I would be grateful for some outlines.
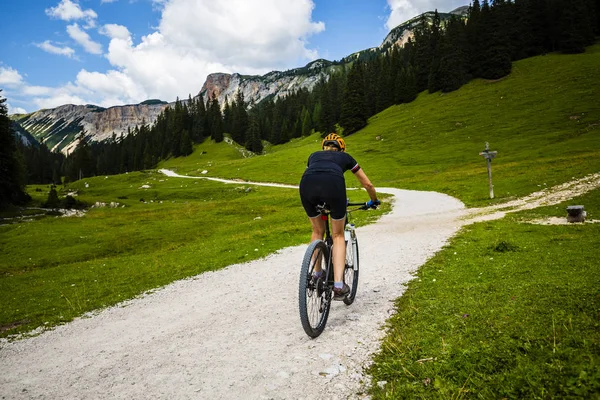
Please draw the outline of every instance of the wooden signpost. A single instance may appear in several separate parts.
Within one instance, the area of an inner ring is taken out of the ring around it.
[[[485,150],[479,153],[479,155],[483,156],[486,160],[487,162],[487,166],[489,182],[490,198],[493,199],[494,197],[493,187],[492,180],[492,176],[491,163],[492,159],[496,157],[497,153],[497,151],[490,151],[489,148],[489,144],[487,141],[485,145]]]

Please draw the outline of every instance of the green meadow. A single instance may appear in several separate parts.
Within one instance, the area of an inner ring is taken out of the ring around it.
[[[420,268],[402,296],[396,302],[397,313],[388,321],[386,338],[369,371],[373,377],[371,392],[374,399],[422,398],[427,399],[496,398],[550,399],[554,398],[597,399],[600,393],[600,267],[598,259],[598,239],[600,235],[600,223],[557,225],[531,224],[532,220],[543,220],[549,217],[566,217],[566,205],[584,204],[590,219],[600,220],[600,188],[584,196],[558,205],[511,214],[501,220],[474,224],[466,227],[440,252]]]
[[[492,164],[495,200],[499,202],[531,193],[544,186],[550,186],[600,170],[600,96],[598,84],[600,80],[600,45],[595,45],[582,55],[547,54],[514,63],[511,75],[498,81],[475,80],[453,93],[423,93],[412,103],[394,106],[371,118],[366,128],[346,139],[348,151],[357,159],[376,186],[386,186],[443,192],[458,198],[470,207],[490,204],[485,160],[479,155],[488,141],[491,149],[499,152]],[[321,136],[317,134],[285,145],[269,148],[266,155],[248,159],[228,153],[229,159],[222,156],[221,148],[230,147],[224,143],[200,145],[194,154],[182,160],[173,158],[160,166],[193,176],[206,170],[208,176],[297,184],[310,154],[319,146]]]
[[[417,271],[405,294],[395,303],[398,313],[389,320],[386,338],[369,371],[374,376],[370,394],[375,398],[591,398],[600,394],[600,291],[600,269],[596,258],[600,224],[538,225],[528,223],[530,219],[564,215],[567,204],[585,204],[589,219],[600,219],[600,191],[596,191],[562,204],[509,215],[501,220],[468,225],[442,250]],[[82,218],[47,216],[28,222],[0,225],[0,337],[9,337],[41,327],[50,327],[152,290],[173,281],[267,255],[283,247],[305,243],[310,231],[295,189],[260,187],[243,184],[223,184],[200,179],[169,178],[154,170],[115,176],[87,178],[60,189],[60,197],[77,190],[77,199],[89,205],[101,202],[109,206],[90,208]],[[371,118],[366,128],[346,138],[349,152],[357,159],[376,186],[444,192],[459,199],[471,208],[502,202],[600,170],[600,48],[599,44],[578,55],[551,54],[515,62],[512,75],[495,82],[475,80],[454,93],[422,93],[415,102],[392,107]],[[297,184],[310,154],[321,146],[319,133],[279,146],[268,146],[264,155],[249,156],[235,145],[205,141],[189,157],[166,160],[158,166],[185,175]],[[495,199],[489,200],[486,163],[479,154],[487,141],[499,155],[493,162]],[[357,225],[371,223],[390,208],[388,204],[376,213],[359,213]],[[35,203],[44,202],[49,187],[30,187]],[[349,177],[349,187],[357,184]]]

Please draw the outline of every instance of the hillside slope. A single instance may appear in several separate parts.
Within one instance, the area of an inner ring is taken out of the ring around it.
[[[376,185],[443,192],[459,198],[469,205],[481,205],[488,201],[488,180],[485,162],[479,153],[488,141],[492,150],[499,151],[492,167],[496,201],[528,194],[543,187],[565,182],[573,176],[582,176],[600,170],[600,92],[597,83],[600,79],[600,45],[594,45],[583,54],[573,55],[550,54],[515,62],[511,75],[499,81],[475,80],[453,93],[423,93],[412,103],[393,106],[370,119],[366,128],[346,138],[349,152],[359,161]],[[203,144],[189,157],[165,161],[160,166],[195,175],[206,169],[208,176],[261,181],[267,174],[271,182],[298,183],[309,153],[319,149],[320,136],[314,135],[267,149],[267,154],[246,159],[213,161],[214,154],[202,154]],[[347,180],[351,186],[354,180]]]

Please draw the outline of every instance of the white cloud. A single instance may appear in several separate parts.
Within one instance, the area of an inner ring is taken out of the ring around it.
[[[107,24],[100,28],[99,33],[114,39],[119,39],[128,40],[131,35],[127,27],[121,25],[115,24]]]
[[[77,104],[75,105],[87,104],[89,103],[82,98],[76,95],[74,95],[65,90],[61,89],[55,94],[51,97],[38,97],[33,99],[33,103],[37,105],[38,109],[45,109],[54,108],[61,105],[70,104]]]
[[[302,65],[318,57],[317,51],[309,48],[307,38],[325,30],[324,23],[312,21],[313,0],[218,0],[153,0],[153,5],[160,8],[162,15],[156,31],[144,36],[136,44],[126,26],[107,23],[98,31],[111,39],[105,56],[112,66],[112,70],[98,72],[81,70],[73,82],[36,97],[35,104],[42,107],[55,107],[65,103],[85,104],[90,103],[106,106],[136,103],[151,98],[173,101],[176,97],[187,98],[188,94],[196,95],[200,90],[208,74],[216,72],[238,72],[244,74],[263,74],[275,69],[284,70]],[[69,35],[93,54],[101,54],[101,45],[93,41],[76,23],[68,26]]]
[[[108,3],[112,3],[117,1],[119,0],[101,0],[101,4]]]
[[[67,46],[62,47],[56,46],[48,40],[41,43],[37,43],[34,45],[49,53],[61,55],[71,58],[75,58],[75,50]]]
[[[78,24],[74,24],[67,26],[67,32],[69,36],[84,48],[88,53],[95,54],[102,54],[102,48],[101,44],[93,41],[87,33],[78,26]]]
[[[97,16],[96,12],[90,9],[86,10],[81,9],[80,5],[69,0],[62,0],[56,7],[52,7],[45,10],[46,14],[51,17],[57,18],[66,21],[74,21],[84,19],[87,23],[86,27],[94,27]]]
[[[440,12],[450,12],[458,7],[470,4],[470,0],[387,0],[388,6],[390,10],[390,14],[386,23],[386,27],[390,30],[416,16],[428,11],[433,11],[436,9]]]
[[[4,67],[0,66],[0,85],[13,86],[20,86],[23,82],[23,78],[20,73],[16,70],[10,67]]]
[[[39,86],[32,86],[26,85],[21,88],[21,92],[26,95],[29,96],[43,96],[50,95],[53,93],[54,89],[49,87]]]
[[[160,32],[168,43],[178,48],[194,53],[196,49],[200,49],[201,56],[230,65],[243,65],[252,68],[288,68],[294,66],[301,60],[310,60],[317,56],[316,51],[307,49],[306,39],[311,35],[319,33],[325,29],[323,22],[312,22],[311,16],[314,5],[312,0],[262,0],[258,1],[236,0],[171,0],[165,5],[159,27]]]
[[[27,114],[27,111],[24,109],[20,107],[13,107],[9,104],[7,103],[8,114]]]

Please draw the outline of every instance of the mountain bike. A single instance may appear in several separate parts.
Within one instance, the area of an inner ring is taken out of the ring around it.
[[[317,206],[317,210],[320,214],[321,219],[325,221],[325,234],[323,240],[314,240],[308,247],[303,258],[299,282],[299,307],[301,323],[308,336],[315,338],[323,332],[328,318],[331,302],[334,298],[333,290],[334,282],[332,249],[333,245],[333,239],[331,235],[329,219],[330,213],[328,205],[323,203]],[[367,203],[347,203],[348,207],[359,207],[354,209],[347,209],[345,224],[346,259],[344,273],[344,281],[351,289],[349,293],[341,299],[347,305],[351,305],[354,301],[356,295],[359,275],[359,260],[358,243],[354,224],[350,224],[350,215],[352,211],[368,209]],[[325,271],[319,276],[315,276],[315,267],[320,271]]]

